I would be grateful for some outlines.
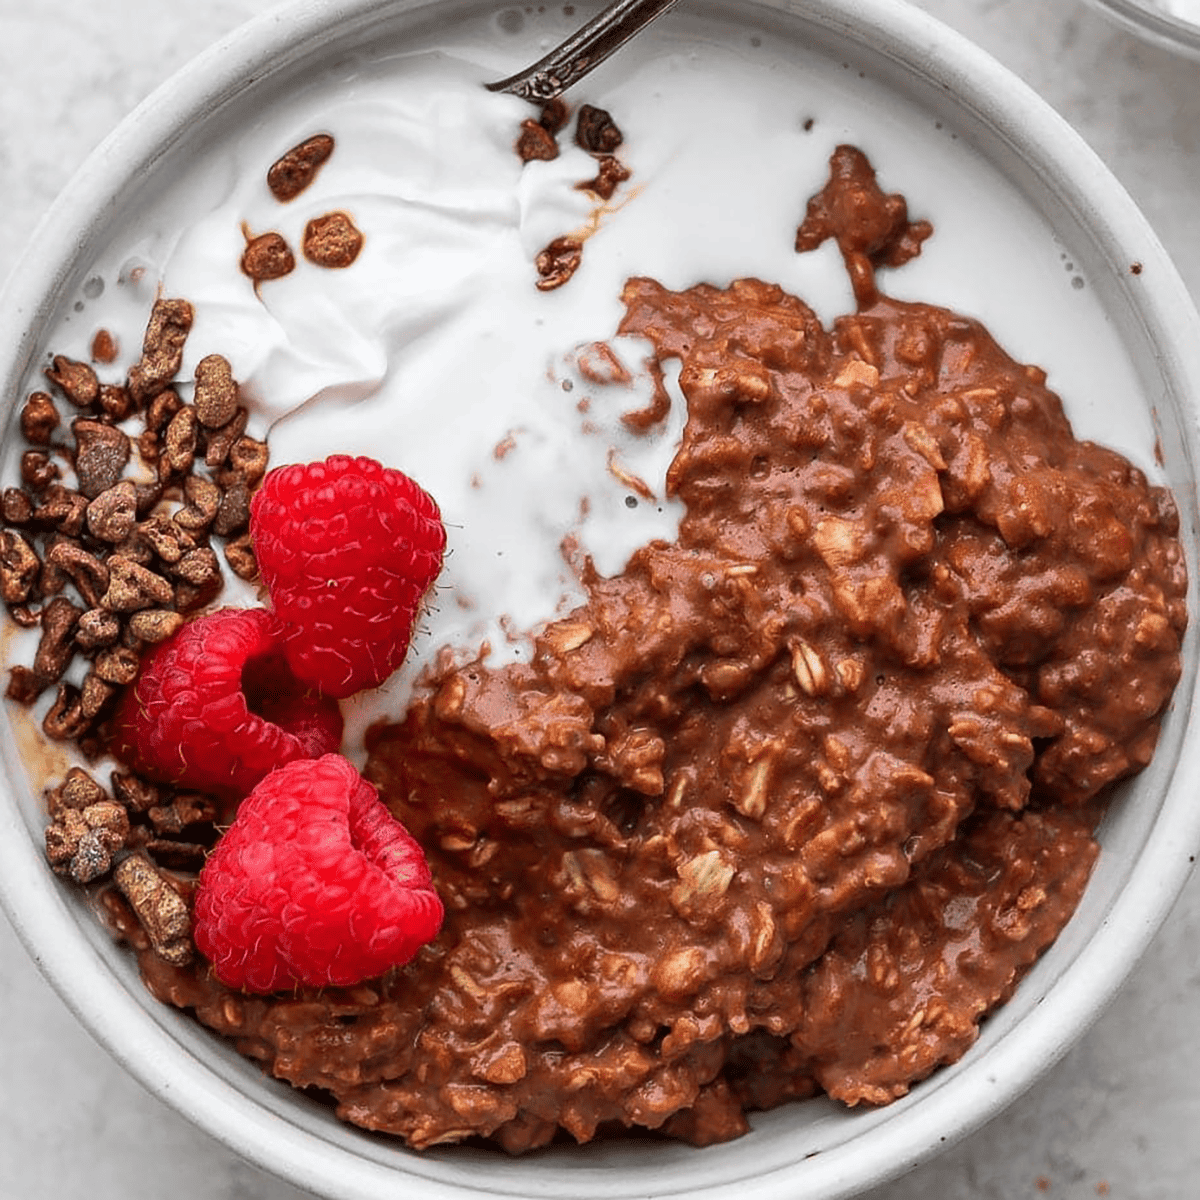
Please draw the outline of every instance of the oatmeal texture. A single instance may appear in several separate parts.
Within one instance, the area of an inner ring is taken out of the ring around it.
[[[676,542],[645,545],[615,578],[584,569],[587,602],[540,632],[531,661],[497,668],[442,656],[402,723],[374,731],[369,776],[426,850],[447,912],[443,933],[406,968],[360,988],[258,1000],[224,991],[205,970],[141,954],[149,987],[226,1035],[277,1076],[332,1097],[342,1118],[424,1147],[481,1136],[513,1152],[638,1125],[702,1145],[744,1133],[747,1111],[824,1091],[849,1105],[886,1103],[971,1045],[982,1017],[1004,999],[1072,914],[1098,850],[1091,834],[1110,786],[1147,763],[1178,671],[1185,577],[1172,499],[1116,453],[1076,440],[1041,371],[1012,362],[977,322],[932,306],[891,301],[875,288],[874,268],[915,254],[926,233],[877,188],[867,160],[839,150],[831,189],[800,231],[812,244],[833,236],[854,268],[860,308],[826,332],[803,302],[759,280],[673,293],[645,278],[627,284],[622,332],[650,339],[660,363],[678,358],[689,419],[666,483],[687,507]]]

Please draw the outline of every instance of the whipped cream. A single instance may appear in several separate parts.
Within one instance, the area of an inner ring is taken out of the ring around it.
[[[596,162],[562,133],[558,160],[522,164],[513,149],[521,120],[537,114],[525,101],[486,92],[482,84],[536,58],[573,28],[579,17],[512,9],[490,18],[467,18],[400,52],[346,59],[273,98],[244,104],[244,124],[200,135],[186,166],[150,183],[138,208],[124,215],[46,348],[84,358],[96,328],[108,328],[131,361],[155,295],[186,297],[197,310],[181,378],[210,352],[227,356],[252,414],[251,433],[268,438],[273,466],[342,452],[370,455],[413,476],[439,500],[450,536],[446,567],[407,665],[387,690],[349,703],[350,753],[370,719],[396,711],[428,656],[445,643],[473,652],[486,640],[496,657],[525,653],[521,633],[548,619],[578,595],[564,537],[609,573],[646,539],[671,536],[678,514],[663,485],[685,413],[671,378],[672,417],[647,435],[631,433],[619,416],[650,401],[645,345],[622,339],[613,344],[633,383],[599,385],[578,371],[578,358],[594,342],[611,340],[622,316],[621,289],[628,277],[647,274],[674,289],[756,275],[805,298],[825,321],[852,309],[851,292],[835,249],[797,256],[792,243],[807,197],[822,187],[833,147],[851,141],[867,151],[885,188],[906,193],[913,216],[932,219],[936,233],[915,262],[880,277],[890,295],[946,305],[980,317],[1011,353],[1047,368],[1081,435],[1101,438],[1152,469],[1154,434],[1144,407],[1122,399],[1137,390],[1136,376],[1072,252],[1019,190],[917,97],[766,28],[676,11],[647,30],[567,97],[607,108],[626,137],[618,155],[633,175],[606,204],[575,186],[595,175]],[[255,286],[238,267],[247,236],[277,231],[298,251],[306,221],[334,210],[349,212],[366,241],[352,267],[330,271],[298,258],[292,274]],[[286,149],[320,131],[333,136],[337,147],[310,187],[284,205],[265,186],[266,169]],[[535,288],[537,252],[563,234],[585,237],[582,266],[565,286],[545,293]]]

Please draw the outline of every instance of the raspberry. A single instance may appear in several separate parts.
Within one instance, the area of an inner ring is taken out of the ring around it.
[[[381,684],[404,660],[421,603],[440,570],[445,546],[445,532],[436,503],[412,479],[369,458],[337,455],[317,463],[279,467],[268,474],[251,503],[251,531],[260,572],[282,627],[287,659],[296,676],[338,699]]]
[[[248,794],[266,773],[294,759],[315,757],[339,748],[343,722],[336,702],[316,694],[295,679],[285,661],[272,614],[262,609],[222,609],[195,619],[146,657],[133,684],[125,691],[114,718],[111,747],[116,757],[147,777],[237,800]]]
[[[240,806],[235,821],[214,848],[200,874],[194,909],[194,941],[224,984],[254,992],[268,992],[296,986],[350,986],[408,962],[440,929],[443,909],[420,846],[388,812],[374,788],[340,755],[330,754],[314,760],[290,763],[266,777]]]

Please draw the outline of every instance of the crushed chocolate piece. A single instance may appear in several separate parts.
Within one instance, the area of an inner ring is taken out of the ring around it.
[[[82,418],[73,422],[72,431],[76,443],[75,466],[79,492],[88,499],[92,500],[117,483],[130,458],[131,446],[129,437],[116,427],[94,419]]]
[[[172,575],[196,587],[206,588],[220,578],[220,566],[215,552],[209,546],[202,546],[186,553],[172,569]]]
[[[93,722],[101,713],[109,701],[116,694],[116,686],[101,678],[95,670],[86,675],[81,686],[80,697],[80,705],[83,716]]]
[[[146,465],[156,467],[160,456],[160,436],[148,429],[138,435],[134,440],[139,458]]]
[[[26,604],[9,606],[8,611],[11,618],[17,626],[28,629],[37,627],[41,618],[41,610]]]
[[[148,406],[145,421],[146,430],[156,434],[161,433],[185,404],[174,389],[167,388],[155,395]]]
[[[532,119],[527,119],[521,123],[521,131],[515,145],[516,152],[522,162],[539,161],[552,161],[559,156],[559,148],[553,133],[542,124]]]
[[[318,266],[334,269],[348,268],[358,257],[365,239],[347,212],[335,211],[307,222],[303,240],[303,253],[306,259]]]
[[[140,663],[140,656],[133,650],[123,646],[113,646],[97,654],[94,664],[94,669],[99,678],[111,684],[122,685],[130,683],[136,678]]]
[[[23,535],[11,530],[2,530],[0,534],[0,597],[8,606],[23,604],[29,600],[41,569],[41,562],[36,552]]]
[[[209,850],[204,843],[187,840],[177,840],[171,837],[155,837],[149,828],[138,826],[134,828],[135,844],[143,850],[151,860],[161,867],[195,873],[202,867]]]
[[[578,110],[575,139],[578,146],[592,154],[609,155],[623,143],[623,135],[607,111],[595,106],[584,104]]]
[[[41,391],[33,391],[28,397],[21,411],[20,418],[20,426],[22,435],[27,441],[36,445],[49,446],[54,430],[59,426],[61,419],[52,397],[48,393]]]
[[[117,642],[120,637],[122,628],[120,620],[115,614],[99,607],[94,607],[84,612],[80,617],[75,631],[75,642],[84,652],[88,653],[108,647]]]
[[[42,569],[35,590],[35,600],[47,600],[60,594],[64,591],[70,581],[66,573],[52,563],[43,561]]]
[[[606,201],[611,199],[619,185],[630,178],[631,172],[614,155],[604,155],[599,158],[597,175],[592,179],[576,185],[578,189],[589,192]]]
[[[174,589],[174,604],[180,613],[190,613],[209,604],[220,592],[223,582],[219,573],[197,584],[186,581],[177,582]]]
[[[103,560],[74,542],[63,539],[55,542],[47,551],[46,563],[64,572],[71,580],[89,608],[98,607],[102,596],[107,592],[109,584],[109,571]]]
[[[112,545],[122,542],[132,531],[137,519],[137,498],[135,485],[131,480],[123,479],[96,495],[86,509],[86,522],[89,533],[98,540]]]
[[[154,303],[144,337],[141,360],[129,370],[127,385],[130,394],[139,406],[162,391],[178,372],[181,364],[184,344],[193,324],[194,316],[191,304],[185,300],[161,298]]]
[[[536,288],[545,291],[560,287],[570,279],[581,264],[582,256],[582,243],[577,239],[570,237],[560,237],[551,241],[546,248],[537,255],[535,266],[540,277],[536,282]]]
[[[539,122],[554,136],[565,127],[569,117],[569,108],[561,96],[546,101],[541,107]]]
[[[227,542],[224,549],[226,560],[234,574],[250,583],[258,579],[257,563],[250,535],[248,533]]]
[[[48,793],[48,809],[53,817],[62,807],[81,810],[110,799],[103,787],[86,771],[79,767],[71,767],[67,772],[62,783]]]
[[[131,416],[136,408],[133,398],[126,387],[120,385],[102,384],[100,389],[99,408],[102,416],[113,423],[123,422]]]
[[[216,807],[211,799],[203,794],[187,792],[180,792],[173,796],[169,803],[157,805],[147,810],[147,816],[154,830],[161,835],[180,834],[192,826],[211,824],[217,816]]]
[[[187,502],[185,507],[174,514],[173,519],[178,526],[193,535],[199,537],[213,524],[222,500],[222,490],[210,480],[196,475],[188,475],[184,481],[184,494]]]
[[[82,494],[59,484],[53,484],[47,488],[41,503],[33,510],[32,521],[36,525],[70,537],[78,537],[84,530],[88,500]]]
[[[212,524],[212,532],[221,537],[227,537],[238,532],[247,527],[249,520],[250,492],[244,480],[234,479],[221,494],[219,505]]]
[[[163,436],[158,466],[160,480],[165,480],[174,475],[184,475],[191,471],[197,446],[198,432],[198,421],[195,408],[185,404],[172,417]]]
[[[159,575],[125,556],[115,554],[109,558],[110,585],[100,602],[100,606],[112,612],[128,613],[147,608],[169,606],[173,599],[173,591],[170,584]]]
[[[218,429],[207,432],[204,459],[206,467],[217,469],[226,463],[233,447],[244,434],[248,421],[248,411],[240,406],[229,421]]]
[[[162,499],[165,492],[165,487],[162,481],[156,479],[148,482],[140,481],[135,483],[136,507],[136,513],[140,520],[146,518]]]
[[[45,375],[62,393],[71,403],[80,408],[88,408],[95,404],[99,396],[99,381],[95,371],[89,364],[76,361],[60,355],[53,358],[52,367],[47,369]]]
[[[267,185],[273,196],[282,203],[289,202],[304,191],[314,180],[320,168],[332,155],[335,145],[333,137],[327,134],[317,134],[291,148],[270,167],[267,174]]]
[[[185,553],[195,548],[196,540],[173,519],[164,514],[160,513],[147,518],[137,526],[137,531],[152,548],[155,553],[168,567],[178,563]]]
[[[20,465],[20,473],[22,481],[29,489],[35,492],[43,491],[61,477],[61,470],[44,451],[28,450],[22,454]]]
[[[193,959],[190,916],[186,902],[168,879],[143,854],[135,853],[122,860],[113,873],[114,881],[129,903],[146,933],[156,954],[170,964],[182,967]]]
[[[67,875],[77,883],[87,884],[103,876],[111,869],[114,855],[124,847],[130,829],[127,811],[119,804],[106,798],[82,808],[65,807],[45,831],[46,857],[55,873]]]
[[[75,629],[82,612],[74,603],[64,597],[56,597],[47,603],[42,613],[41,623],[42,635],[33,659],[32,672],[43,688],[59,680],[65,671],[73,652],[72,642]]]
[[[256,483],[265,474],[270,455],[265,443],[247,436],[241,436],[232,446],[228,457],[234,480],[225,481],[226,486],[238,479],[249,486]]]
[[[218,429],[227,424],[234,416],[238,407],[238,391],[228,359],[213,353],[200,360],[196,368],[194,402],[198,420],[206,429]]]
[[[283,236],[276,232],[270,232],[251,237],[247,231],[247,244],[240,260],[240,270],[257,284],[286,276],[295,269],[295,257]]]
[[[155,559],[154,549],[139,527],[135,526],[128,537],[111,548],[113,553],[144,566],[150,566]]]
[[[162,801],[162,793],[159,787],[131,772],[114,770],[110,778],[110,783],[114,797],[134,814],[144,813]]]
[[[115,339],[109,330],[101,328],[94,334],[91,345],[91,361],[107,365],[116,361],[118,352]]]
[[[89,729],[91,722],[83,710],[80,689],[66,681],[59,685],[57,697],[43,719],[42,726],[44,734],[53,741],[71,742],[81,737]]]
[[[7,698],[17,703],[28,706],[34,702],[45,688],[30,668],[22,664],[16,664],[10,669],[9,678],[5,693]]]
[[[34,509],[32,498],[21,488],[9,487],[0,492],[0,520],[7,526],[24,526],[32,520]]]
[[[143,643],[154,645],[165,641],[179,631],[185,623],[185,619],[180,613],[167,609],[152,609],[138,611],[130,616],[128,627],[133,636]]]

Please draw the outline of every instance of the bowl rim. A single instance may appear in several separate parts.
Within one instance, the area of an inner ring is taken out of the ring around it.
[[[1200,59],[1200,25],[1163,10],[1152,8],[1139,0],[1090,0],[1095,6],[1124,28],[1154,44],[1196,59]]]
[[[372,1198],[390,1194],[401,1179],[415,1195],[449,1199],[488,1194],[432,1159],[442,1178],[380,1165],[293,1125],[228,1085],[211,1066],[173,1039],[130,996],[95,947],[77,935],[72,907],[47,871],[16,808],[11,764],[3,763],[9,803],[0,802],[0,902],[37,966],[90,1034],[150,1092],[249,1161],[283,1179],[323,1195]],[[1144,269],[1132,285],[1140,315],[1157,339],[1163,376],[1180,381],[1180,395],[1200,396],[1200,317],[1165,251],[1128,195],[1074,130],[1028,87],[983,51],[920,9],[894,0],[728,0],[731,4],[791,14],[843,36],[875,39],[872,46],[944,87],[1019,152],[1034,171],[1055,182],[1056,194],[1116,262],[1134,246]],[[806,1193],[834,1200],[887,1181],[977,1128],[1031,1085],[1096,1018],[1125,980],[1184,886],[1200,843],[1200,807],[1186,802],[1200,787],[1200,740],[1182,743],[1174,775],[1141,857],[1097,932],[1051,987],[1056,1004],[1036,1006],[1021,1022],[1019,1038],[1005,1037],[988,1050],[990,1091],[983,1104],[966,1104],[956,1083],[933,1089],[920,1108],[876,1128],[870,1163],[853,1146],[830,1149],[804,1163]],[[34,335],[71,272],[76,249],[110,213],[84,198],[115,195],[131,173],[149,172],[194,121],[203,119],[279,63],[282,48],[311,44],[325,34],[366,26],[384,14],[434,7],[438,0],[296,0],[278,5],[221,39],[152,93],[92,153],[42,220],[0,296],[0,345],[15,347],[13,357],[31,360]],[[763,1200],[795,1194],[794,1164],[752,1178]],[[605,1195],[683,1195],[667,1176],[640,1179],[634,1192],[604,1191]],[[739,1197],[750,1176],[705,1190],[705,1197]],[[1198,413],[1186,412],[1193,462]],[[1196,707],[1197,688],[1172,703]],[[79,979],[90,982],[86,998],[79,995]]]

